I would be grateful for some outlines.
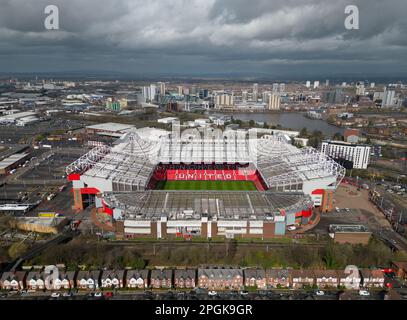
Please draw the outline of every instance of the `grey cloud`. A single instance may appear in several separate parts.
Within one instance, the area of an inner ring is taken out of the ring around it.
[[[324,0],[154,0],[147,1],[135,0],[55,0],[51,2],[59,7],[61,31],[45,31],[43,27],[44,15],[43,10],[50,0],[1,0],[0,23],[0,70],[17,71],[29,67],[33,70],[57,68],[63,70],[86,67],[144,72],[161,68],[164,73],[168,70],[191,70],[195,72],[211,70],[262,70],[276,68],[278,64],[294,69],[300,66],[318,70],[341,71],[343,66],[353,64],[353,68],[367,70],[375,63],[378,68],[389,68],[389,64],[407,72],[407,38],[406,5],[405,0],[375,1],[365,0],[352,0],[360,8],[360,30],[344,30],[344,7],[351,3],[347,0],[328,1]]]

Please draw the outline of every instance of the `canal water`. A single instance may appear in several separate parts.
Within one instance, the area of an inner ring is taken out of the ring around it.
[[[338,132],[343,135],[345,129],[329,124],[323,120],[315,120],[305,117],[305,113],[294,113],[291,112],[287,113],[220,113],[215,113],[212,115],[219,116],[232,116],[236,119],[241,119],[239,120],[246,121],[253,120],[257,122],[267,122],[267,124],[271,126],[273,125],[275,126],[279,124],[283,127],[289,129],[300,131],[304,126],[310,132],[317,130],[321,131],[324,135],[331,136]]]

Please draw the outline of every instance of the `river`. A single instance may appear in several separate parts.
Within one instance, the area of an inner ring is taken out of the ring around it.
[[[331,136],[338,132],[343,135],[344,129],[329,124],[325,121],[321,120],[314,120],[304,117],[305,113],[297,113],[290,112],[286,113],[213,113],[213,115],[218,116],[232,116],[236,119],[241,119],[239,120],[246,121],[253,120],[257,122],[267,122],[268,125],[273,125],[275,126],[279,124],[285,128],[299,131],[305,127],[310,132],[317,130],[321,131],[324,135]]]

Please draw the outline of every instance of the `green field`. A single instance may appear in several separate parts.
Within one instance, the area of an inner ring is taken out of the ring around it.
[[[247,191],[256,190],[255,184],[251,181],[206,181],[200,180],[198,181],[161,181],[157,184],[156,189],[161,190],[224,190]]]

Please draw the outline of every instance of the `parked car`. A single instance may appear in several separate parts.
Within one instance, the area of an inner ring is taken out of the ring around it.
[[[209,291],[208,294],[210,296],[216,296],[217,294],[217,292],[213,290],[211,291]]]
[[[287,229],[288,231],[292,231],[296,230],[296,227],[292,225],[290,226],[288,226]]]
[[[94,295],[95,298],[99,298],[102,297],[102,292],[98,291],[99,292],[95,292]]]
[[[52,298],[58,298],[62,295],[58,292],[53,292],[51,295]]]
[[[370,296],[370,293],[366,290],[359,290],[359,295],[362,296]]]
[[[63,297],[71,297],[72,295],[72,293],[70,292],[64,292],[63,295]]]
[[[247,296],[249,294],[248,291],[244,290],[242,291],[240,291],[240,295],[243,296]]]
[[[325,292],[321,290],[318,290],[315,292],[317,296],[324,296],[325,294]]]
[[[113,292],[105,292],[104,295],[106,297],[112,297],[113,296]]]

